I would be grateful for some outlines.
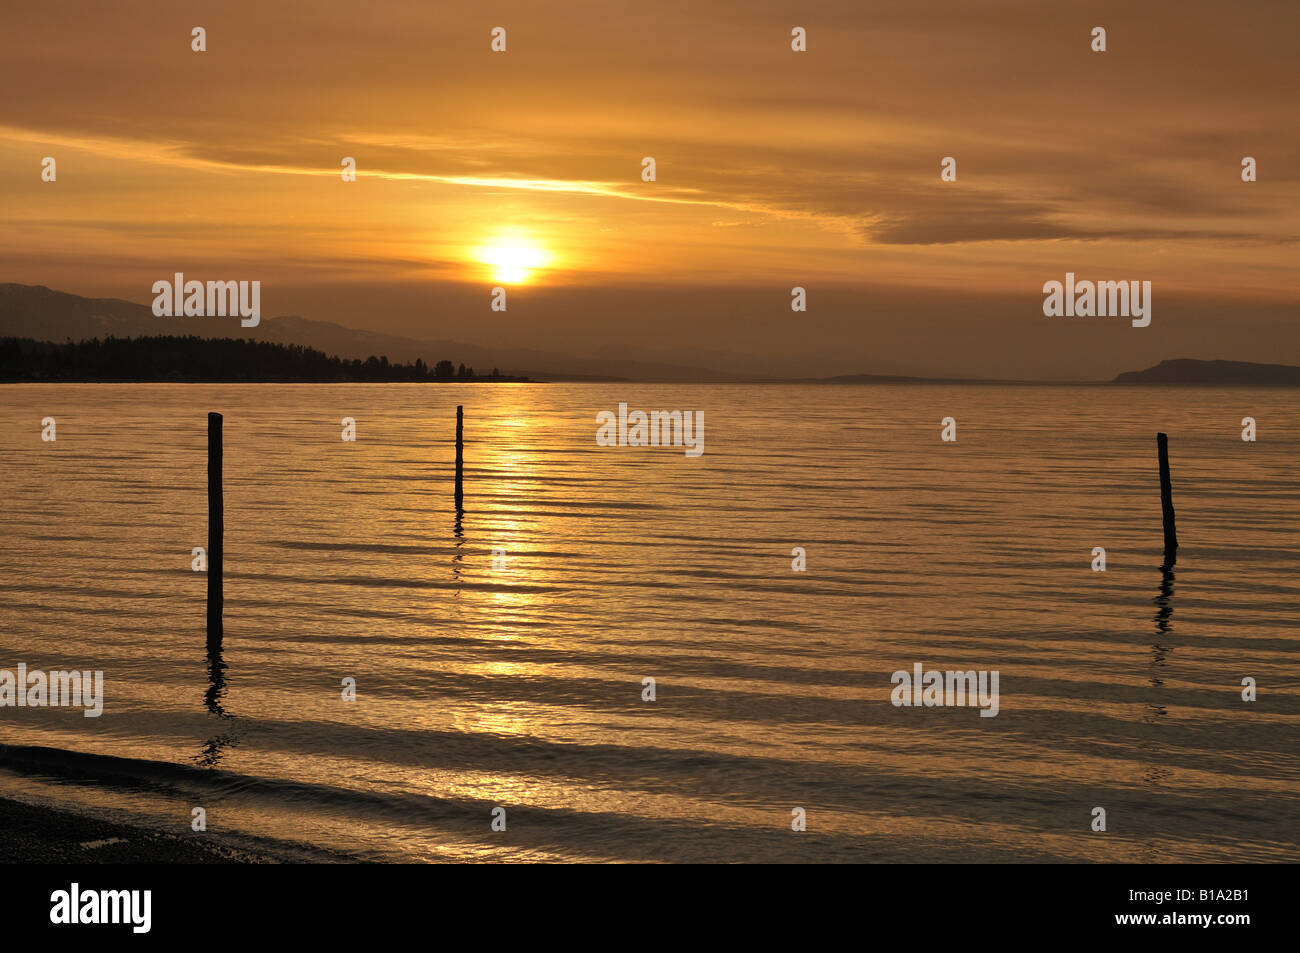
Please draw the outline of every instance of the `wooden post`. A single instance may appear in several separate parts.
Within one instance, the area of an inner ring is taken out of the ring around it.
[[[222,635],[223,591],[224,517],[223,494],[223,416],[218,413],[208,413],[208,507],[207,630],[209,642],[220,641]]]
[[[463,406],[458,404],[457,411],[455,473],[455,505],[458,512],[463,509]]]
[[[1175,515],[1172,499],[1171,480],[1168,453],[1167,434],[1159,432],[1157,438],[1164,537],[1164,549],[1166,565],[1175,562],[1178,545],[1175,524]]]

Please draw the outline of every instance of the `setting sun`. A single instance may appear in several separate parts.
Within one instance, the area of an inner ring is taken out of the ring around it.
[[[492,279],[503,284],[521,284],[530,280],[534,271],[547,265],[550,260],[549,255],[540,247],[527,238],[516,236],[510,236],[492,240],[474,251],[475,260],[490,267]]]

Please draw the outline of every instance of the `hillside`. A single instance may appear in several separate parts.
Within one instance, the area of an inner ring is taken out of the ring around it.
[[[154,316],[149,306],[119,299],[89,298],[40,286],[0,282],[0,336],[56,342],[89,340],[97,337],[196,336],[206,338],[240,336],[261,341],[311,347],[349,360],[384,354],[392,361],[412,362],[419,358],[431,364],[451,353],[465,363],[484,368],[497,367],[505,374],[550,380],[653,380],[674,381],[731,379],[704,368],[653,360],[559,354],[505,345],[486,346],[440,338],[425,340],[355,329],[331,322],[296,316],[263,317],[258,327],[243,329],[236,320]]]
[[[1120,373],[1112,382],[1123,384],[1169,384],[1235,386],[1300,386],[1300,366],[1216,360],[1175,359],[1167,360],[1145,370]]]

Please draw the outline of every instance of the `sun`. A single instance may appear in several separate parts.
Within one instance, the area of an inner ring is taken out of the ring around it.
[[[473,256],[476,261],[490,267],[493,280],[505,285],[527,283],[532,277],[534,272],[548,264],[551,257],[539,244],[527,237],[511,235],[492,239],[474,250]]]

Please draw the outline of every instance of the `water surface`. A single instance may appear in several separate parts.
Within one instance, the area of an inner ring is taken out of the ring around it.
[[[1297,395],[1291,390],[1021,386],[347,385],[0,385],[0,668],[103,669],[108,697],[98,720],[69,709],[0,708],[0,792],[189,831],[192,807],[204,806],[212,833],[282,838],[378,860],[1217,861],[1300,860],[1300,691],[1297,687]],[[192,547],[206,545],[206,412],[225,414],[226,608],[221,653],[205,647],[205,576],[190,569]],[[596,414],[623,401],[634,408],[704,411],[706,453],[596,446]],[[891,673],[913,666],[1000,671],[1000,714],[980,719],[977,709],[892,707]],[[1164,573],[1154,434],[1169,432],[1181,548],[1172,574]],[[466,412],[466,506],[458,519],[452,500],[455,406]],[[940,419],[957,418],[958,442],[940,442]],[[1242,442],[1240,419],[1257,418],[1259,441]],[[808,831],[791,832],[792,808],[806,808]],[[1090,831],[1094,806],[1107,810],[1107,832]],[[40,441],[45,416],[57,419],[57,442]],[[507,831],[489,829],[495,806],[507,808]],[[1258,680],[1258,701],[1241,700],[1245,676]],[[1096,546],[1107,550],[1107,572],[1090,570]],[[347,416],[356,418],[357,442],[339,439]],[[807,571],[792,571],[793,548],[806,550]],[[343,679],[356,679],[356,702],[341,699]],[[642,701],[644,678],[656,679],[657,700]]]

